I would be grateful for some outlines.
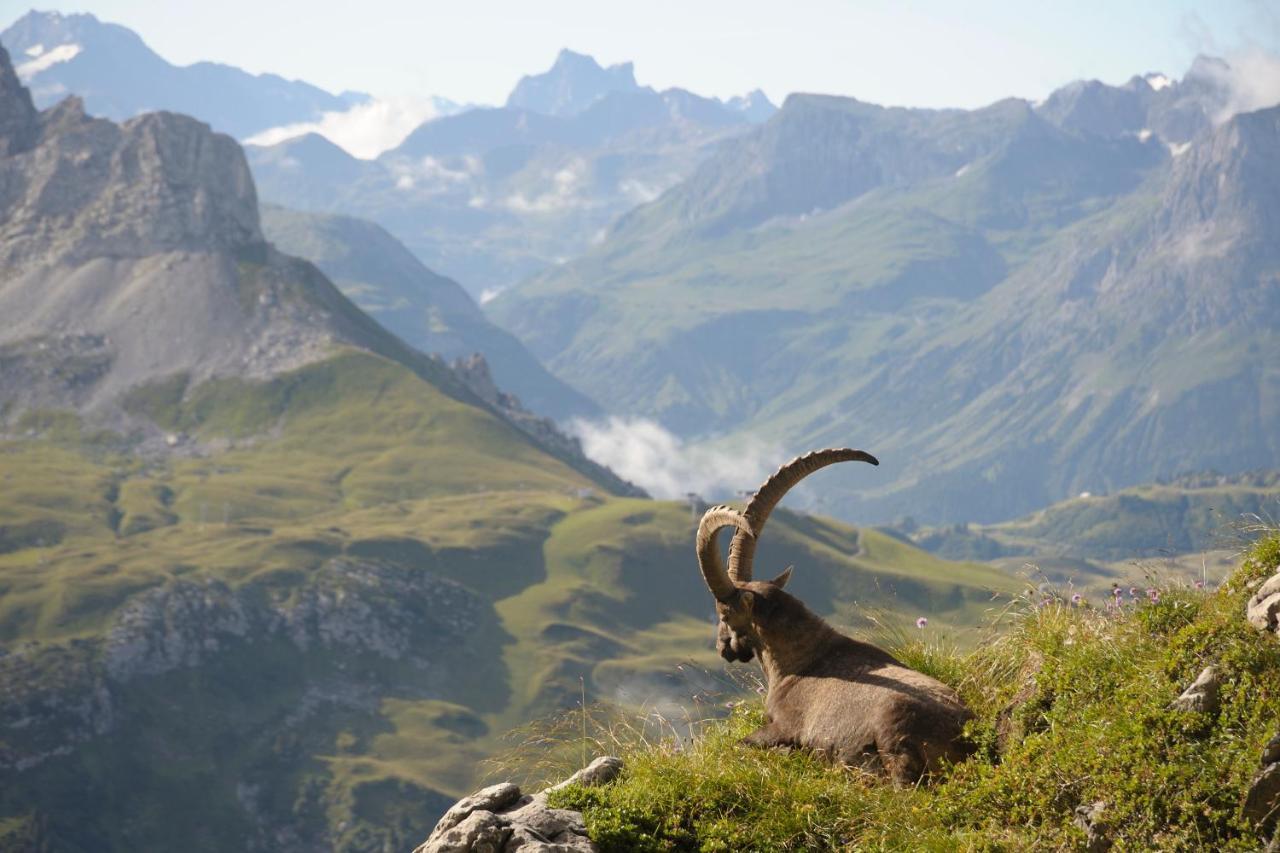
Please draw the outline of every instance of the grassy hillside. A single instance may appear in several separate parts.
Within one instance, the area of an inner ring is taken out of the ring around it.
[[[739,707],[729,721],[705,723],[691,740],[641,741],[638,729],[614,718],[610,726],[593,725],[587,734],[600,749],[623,752],[627,767],[617,782],[599,789],[569,788],[553,797],[553,804],[584,810],[589,831],[605,850],[1054,850],[1083,848],[1085,833],[1075,822],[1077,806],[1105,802],[1103,835],[1119,849],[1256,850],[1263,846],[1259,830],[1241,811],[1264,745],[1280,728],[1280,642],[1249,627],[1242,616],[1250,582],[1280,570],[1280,537],[1273,536],[1255,546],[1229,582],[1211,593],[1183,587],[1165,589],[1158,601],[1125,605],[1120,613],[1097,604],[1028,607],[1002,636],[966,655],[936,642],[903,643],[896,651],[904,660],[954,685],[978,715],[969,730],[981,746],[978,753],[931,786],[903,790],[824,763],[804,753],[786,754],[743,747],[737,740],[761,722],[760,703],[753,700]],[[1171,710],[1168,704],[1210,663],[1223,673],[1220,710],[1213,714]]]
[[[687,505],[613,497],[573,468],[548,456],[499,417],[446,394],[395,362],[352,350],[265,382],[221,380],[189,388],[182,377],[144,387],[127,400],[131,410],[164,428],[165,440],[90,430],[69,414],[31,413],[18,420],[0,449],[0,832],[57,850],[144,849],[398,849],[420,840],[449,801],[475,785],[478,762],[501,747],[503,734],[536,715],[570,706],[583,694],[646,704],[668,696],[676,666],[689,660],[711,668],[711,602],[690,555],[694,520]],[[993,568],[941,560],[880,533],[779,511],[761,548],[761,570],[796,563],[798,594],[848,625],[862,624],[872,610],[904,622],[924,613],[942,630],[960,635],[1017,584]]]
[[[1191,475],[1170,481],[1125,489],[1110,495],[1082,494],[1013,521],[987,525],[957,525],[935,528],[912,528],[905,534],[919,546],[948,559],[1046,558],[1100,562],[1195,555],[1210,551],[1236,551],[1247,536],[1241,529],[1276,524],[1280,516],[1280,472],[1257,472],[1240,475]]]

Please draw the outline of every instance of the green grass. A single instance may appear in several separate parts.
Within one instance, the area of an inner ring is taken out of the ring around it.
[[[1005,633],[967,654],[915,641],[896,649],[902,659],[953,684],[978,715],[969,732],[980,744],[979,753],[930,786],[901,789],[798,752],[787,754],[744,747],[737,741],[762,720],[757,700],[740,705],[728,720],[702,723],[691,738],[654,739],[640,726],[600,715],[583,717],[592,749],[622,752],[627,768],[616,783],[597,789],[570,788],[552,797],[553,805],[583,809],[591,836],[606,850],[809,850],[840,849],[1005,850],[1077,848],[1085,838],[1073,820],[1075,807],[1103,800],[1115,849],[1258,850],[1258,835],[1239,813],[1262,746],[1280,727],[1280,642],[1249,627],[1242,617],[1249,583],[1280,570],[1280,535],[1258,543],[1226,585],[1208,594],[1184,586],[1165,589],[1158,602],[1128,607],[1123,613],[1059,604],[1025,611]],[[1220,710],[1214,715],[1174,712],[1167,705],[1210,663],[1223,672]],[[571,748],[582,736],[566,726],[552,742]]]

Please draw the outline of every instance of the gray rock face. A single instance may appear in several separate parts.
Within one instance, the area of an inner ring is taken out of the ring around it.
[[[519,788],[511,783],[502,783],[482,789],[456,803],[441,819],[427,840],[416,849],[414,853],[512,853],[519,850],[528,853],[586,853],[599,850],[588,836],[580,813],[547,806],[547,794],[570,784],[590,786],[605,784],[613,780],[622,770],[622,760],[606,756],[597,759],[562,782],[538,794],[522,796]]]
[[[1212,714],[1217,712],[1219,705],[1219,694],[1220,676],[1216,667],[1208,665],[1197,678],[1170,706],[1174,710]]]
[[[21,152],[30,147],[38,131],[35,109],[29,93],[21,84],[10,62],[8,53],[0,46],[0,157]]]
[[[354,653],[368,652],[390,661],[407,658],[444,637],[460,639],[477,626],[481,604],[476,595],[457,584],[430,574],[376,561],[335,558],[315,570],[308,583],[289,600],[261,602],[250,592],[233,590],[221,582],[199,583],[181,579],[136,596],[123,608],[108,636],[102,659],[108,676],[117,683],[195,665],[225,650],[235,642],[284,635],[301,652],[317,647]]]
[[[312,266],[275,252],[263,241],[252,177],[237,142],[188,117],[165,113],[144,114],[120,125],[86,116],[78,99],[70,98],[37,116],[4,53],[0,53],[0,227],[0,394],[16,411],[34,406],[100,411],[137,385],[184,373],[194,382],[223,375],[264,378],[326,357],[335,344],[348,343],[413,365],[425,360],[359,312]]]
[[[137,258],[173,251],[234,250],[262,242],[254,186],[244,155],[235,141],[190,118],[170,113],[149,113],[119,125],[86,116],[79,100],[71,97],[40,116],[37,143],[0,160],[0,209],[6,214],[0,224],[0,265],[12,269],[54,263],[79,264],[96,257]]]
[[[1280,574],[1276,574],[1264,582],[1255,592],[1246,605],[1246,617],[1250,624],[1261,631],[1268,631],[1280,634]]]

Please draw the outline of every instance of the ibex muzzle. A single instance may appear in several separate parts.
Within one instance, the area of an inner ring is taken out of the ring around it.
[[[952,688],[904,665],[880,648],[842,635],[783,589],[791,574],[790,567],[772,581],[752,581],[752,566],[757,538],[773,508],[793,485],[814,471],[839,461],[879,462],[863,451],[844,448],[816,451],[789,462],[763,484],[742,513],[725,506],[709,508],[700,522],[696,542],[699,564],[719,613],[718,646],[725,659],[746,662],[758,653],[767,683],[766,724],[745,739],[756,746],[794,746],[814,749],[842,763],[882,772],[898,783],[909,784],[973,752],[962,731],[972,714]],[[721,562],[717,539],[720,528],[735,526],[727,571]]]

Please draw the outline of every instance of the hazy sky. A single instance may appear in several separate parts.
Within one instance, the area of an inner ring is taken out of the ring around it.
[[[166,59],[181,64],[206,59],[306,80],[331,90],[358,89],[382,96],[442,95],[461,101],[500,103],[521,75],[546,69],[561,46],[592,54],[604,64],[634,60],[639,82],[661,88],[678,85],[703,94],[725,96],[760,87],[777,101],[793,90],[845,94],[880,103],[925,106],[977,106],[1011,94],[1036,99],[1073,78],[1096,78],[1117,84],[1135,73],[1158,70],[1180,77],[1197,51],[1224,55],[1247,49],[1280,53],[1280,0],[1184,0],[1075,0],[1071,2],[940,2],[817,0],[649,0],[623,3],[610,0],[364,0],[358,3],[315,0],[211,0],[207,2],[140,0],[53,0],[40,8],[87,12],[134,29]],[[0,28],[29,8],[20,0],[0,0]]]

